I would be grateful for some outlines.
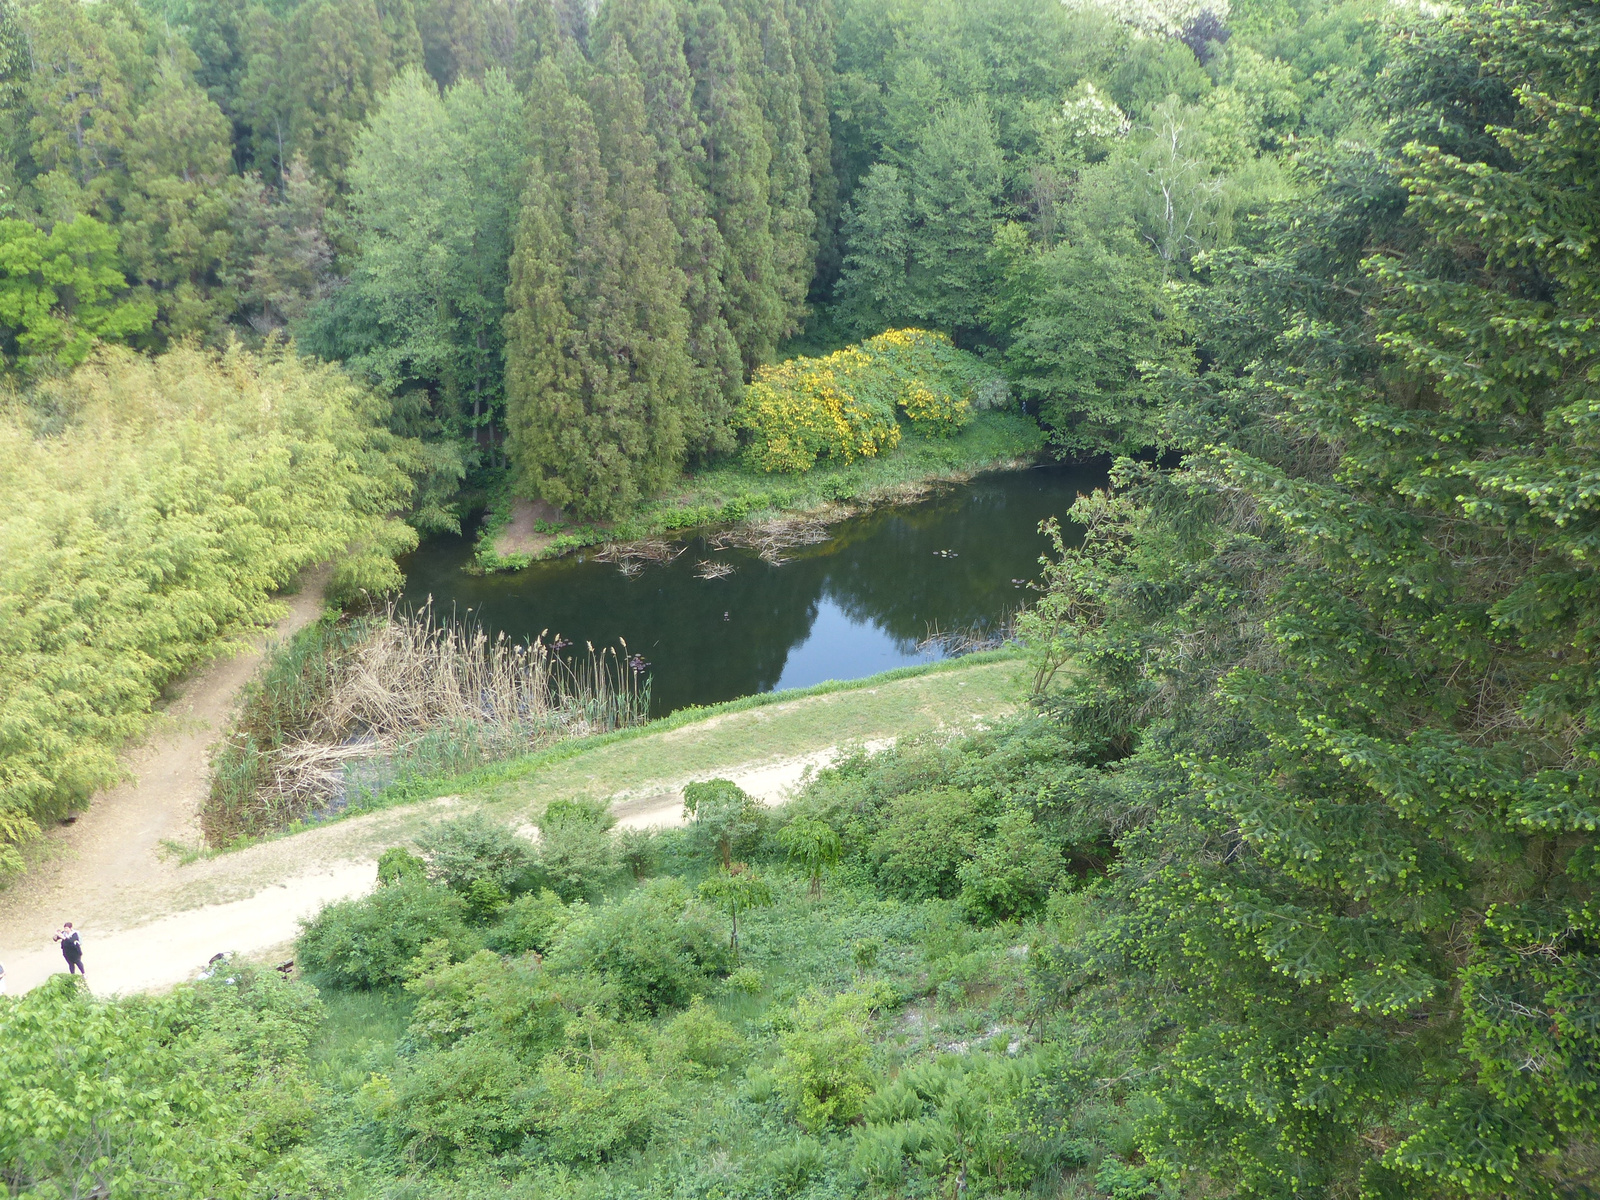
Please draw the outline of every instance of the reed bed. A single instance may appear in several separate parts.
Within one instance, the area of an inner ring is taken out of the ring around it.
[[[624,577],[633,578],[643,571],[647,565],[660,565],[673,561],[687,550],[687,544],[675,545],[661,538],[648,538],[629,542],[609,543],[594,555],[597,561],[616,563]]]
[[[218,845],[372,799],[387,786],[407,777],[460,772],[563,740],[640,723],[648,718],[649,687],[642,660],[620,647],[572,653],[559,641],[513,642],[502,635],[491,638],[477,625],[437,619],[431,608],[402,613],[392,608],[380,617],[319,628],[275,654],[243,703],[240,716],[212,760],[212,785],[201,819],[208,842]]]
[[[787,560],[785,551],[802,546],[821,543],[828,539],[830,521],[821,516],[798,516],[781,518],[755,524],[739,526],[714,534],[707,543],[712,550],[736,547],[754,550],[765,561],[773,565],[780,565]],[[840,509],[841,515],[849,515],[848,511]],[[843,516],[832,516],[834,522]]]
[[[999,620],[994,622],[975,622],[967,626],[942,631],[936,623],[929,623],[927,636],[917,643],[917,650],[922,653],[936,652],[945,658],[956,658],[971,654],[1000,649],[1016,641],[1018,634],[1018,619],[1021,610],[1012,610],[1002,614]]]

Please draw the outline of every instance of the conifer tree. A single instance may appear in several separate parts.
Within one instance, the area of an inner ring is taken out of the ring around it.
[[[638,68],[624,47],[614,42],[592,76],[573,52],[538,66],[530,106],[534,152],[512,261],[507,356],[508,445],[523,490],[588,518],[614,514],[668,482],[682,467],[685,450],[684,408],[690,375],[683,277],[676,264],[677,233],[656,182],[657,146],[648,129]]]
[[[691,169],[705,157],[704,127],[696,110],[679,12],[670,0],[614,0],[602,10],[594,44],[601,56],[613,41],[620,40],[639,63],[649,127],[657,143],[657,183],[678,234],[678,265],[685,275],[692,404],[685,407],[685,433],[690,452],[703,453],[731,449],[730,414],[741,393],[743,380],[739,347],[728,324],[722,272],[727,260],[727,249],[710,210],[711,200]]]
[[[512,46],[510,53],[510,72],[513,83],[524,92],[531,89],[536,66],[541,61],[556,54],[563,40],[553,0],[518,0],[513,13]]]
[[[441,87],[447,87],[463,79],[481,80],[490,68],[496,65],[510,69],[516,40],[514,6],[506,0],[424,0],[417,14],[418,29],[421,38],[424,66]]]
[[[759,99],[769,154],[768,219],[772,247],[773,281],[781,314],[778,337],[797,331],[802,322],[816,254],[815,234],[816,220],[811,207],[811,167],[806,144],[806,127],[802,112],[802,82],[793,51],[791,34],[783,6],[759,0],[743,0],[742,10],[732,12],[745,54],[744,71],[754,93]]]
[[[695,165],[697,177],[711,200],[711,211],[728,252],[723,267],[726,321],[736,340],[747,372],[771,357],[787,327],[772,231],[770,197],[772,153],[742,31],[722,0],[687,0],[687,55],[695,83],[694,100],[705,130],[705,154]]]
[[[287,124],[286,150],[303,152],[313,170],[342,190],[353,142],[369,112],[387,89],[397,68],[420,60],[420,43],[409,7],[390,4],[381,11],[374,0],[310,0],[291,14],[284,39],[281,89]],[[276,72],[278,64],[258,61],[251,64]]]
[[[810,201],[814,219],[812,239],[815,251],[816,273],[831,279],[838,267],[834,231],[838,215],[838,185],[833,162],[829,93],[834,81],[835,35],[831,0],[788,0],[785,11],[791,34],[791,43],[799,84],[799,98],[810,177]]]

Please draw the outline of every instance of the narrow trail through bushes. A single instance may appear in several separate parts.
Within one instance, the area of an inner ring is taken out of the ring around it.
[[[362,894],[373,886],[377,855],[436,821],[472,806],[506,820],[526,819],[553,796],[584,794],[611,799],[622,826],[660,827],[681,821],[681,788],[693,779],[727,776],[768,804],[782,801],[809,772],[832,762],[846,745],[877,749],[902,736],[986,724],[1016,702],[1024,667],[1016,660],[981,662],[742,709],[591,748],[476,792],[383,809],[225,853],[184,861],[165,844],[200,845],[196,812],[206,789],[206,755],[261,655],[259,648],[218,663],[186,683],[167,711],[171,715],[129,762],[137,780],[101,795],[77,823],[52,836],[54,854],[9,891],[0,894],[0,954],[11,993],[24,992],[65,967],[49,936],[64,919],[83,930],[88,983],[98,995],[156,990],[193,977],[217,951],[264,958],[287,957],[300,920],[331,900]],[[277,628],[281,637],[316,617],[321,590],[311,587],[293,600],[291,613]]]

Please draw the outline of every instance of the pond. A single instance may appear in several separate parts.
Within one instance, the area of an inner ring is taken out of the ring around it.
[[[622,639],[649,663],[654,715],[767,691],[856,678],[945,656],[944,649],[926,642],[932,632],[996,627],[1035,594],[1025,586],[1039,575],[1038,558],[1049,546],[1036,527],[1045,517],[1063,516],[1079,493],[1105,484],[1104,468],[1052,466],[983,476],[910,505],[877,509],[831,527],[827,542],[784,550],[787,561],[775,566],[748,549],[712,549],[700,535],[671,563],[649,565],[632,577],[588,553],[540,563],[518,573],[474,576],[463,570],[472,561],[469,537],[432,538],[400,564],[407,577],[403,601],[418,606],[431,597],[436,611],[478,621],[487,631],[521,640],[547,633],[601,648]],[[730,564],[734,572],[718,579],[699,578],[706,560]]]

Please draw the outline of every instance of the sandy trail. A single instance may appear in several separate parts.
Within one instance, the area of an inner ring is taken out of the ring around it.
[[[100,794],[74,824],[50,831],[44,859],[0,896],[0,954],[11,993],[25,990],[64,964],[49,938],[62,921],[71,920],[86,932],[86,964],[93,969],[95,940],[87,931],[101,934],[167,915],[182,892],[181,869],[169,845],[201,845],[197,813],[206,791],[207,755],[270,642],[285,639],[319,615],[327,570],[308,572],[296,594],[287,598],[288,613],[244,652],[213,662],[184,681],[157,719],[148,738],[126,757],[132,779]]]
[[[416,808],[386,810],[333,824],[318,832],[314,845],[301,837],[263,843],[179,870],[146,855],[128,855],[165,874],[149,882],[140,895],[144,915],[117,923],[108,912],[74,901],[84,935],[87,978],[95,993],[106,995],[158,990],[194,977],[212,955],[222,950],[252,958],[289,957],[299,921],[330,902],[362,895],[375,886],[375,847],[403,840]],[[840,747],[830,746],[802,755],[756,762],[716,771],[768,805],[784,802],[808,775],[838,758]],[[0,962],[5,962],[12,993],[24,992],[65,967],[58,951],[49,941],[52,909],[28,914],[35,943],[22,953],[5,950],[26,944],[14,931],[21,923],[0,925]],[[629,828],[667,827],[683,823],[682,788],[703,774],[666,782],[646,793],[623,793],[612,799],[619,826]],[[445,815],[460,798],[448,795],[418,807]],[[867,750],[877,750],[889,742],[867,742]],[[67,890],[70,879],[58,882],[58,892]]]

